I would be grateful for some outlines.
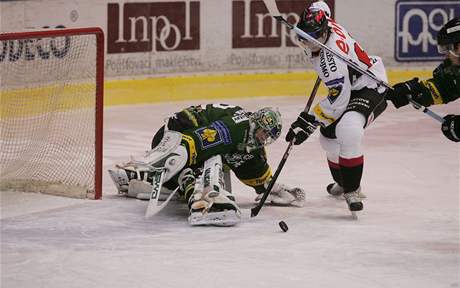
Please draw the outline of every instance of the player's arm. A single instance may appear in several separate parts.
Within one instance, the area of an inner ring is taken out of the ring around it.
[[[408,81],[398,83],[393,86],[394,90],[389,90],[387,94],[387,99],[391,101],[397,109],[398,108],[403,107],[409,103],[409,98],[424,106],[428,106],[448,103],[455,100],[460,97],[460,74],[458,70],[454,71],[453,69],[449,68],[446,69],[444,64],[442,64],[436,68],[433,73],[433,78],[419,81],[419,78],[414,78]]]
[[[238,179],[245,184],[254,188],[255,192],[259,194],[255,200],[259,201],[269,184],[272,176],[271,169],[267,161],[265,149],[258,149],[249,154],[229,155],[225,156],[228,164]],[[272,203],[277,205],[294,206],[303,206],[305,198],[305,194],[303,189],[296,187],[292,188],[284,184],[275,183],[268,198],[266,203]]]
[[[424,106],[430,106],[434,104],[441,104],[449,102],[444,100],[440,92],[439,87],[434,78],[430,79],[421,81],[417,78],[410,79],[411,80],[395,84],[392,90],[388,90],[386,98],[391,101],[396,108],[399,108],[409,104],[409,98],[420,104]]]

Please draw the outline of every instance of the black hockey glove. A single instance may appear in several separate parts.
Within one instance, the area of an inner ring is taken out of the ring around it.
[[[444,116],[444,121],[442,125],[441,129],[444,135],[450,140],[454,142],[460,142],[460,115],[456,115],[451,114]]]
[[[294,140],[293,144],[298,145],[304,142],[316,129],[319,124],[315,119],[315,117],[311,115],[306,112],[301,112],[296,121],[293,122],[285,138],[288,143]]]
[[[419,104],[421,99],[423,86],[418,82],[419,78],[412,78],[414,79],[404,82],[398,83],[393,86],[393,89],[389,89],[386,95],[386,99],[391,101],[396,108],[399,108],[409,104],[409,97]]]

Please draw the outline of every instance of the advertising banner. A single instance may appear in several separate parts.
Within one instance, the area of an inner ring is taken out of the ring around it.
[[[445,56],[438,53],[436,42],[436,36],[438,32],[446,22],[454,17],[460,15],[460,5],[459,1],[415,1],[399,0],[396,2],[395,17],[395,57],[397,61],[425,61],[442,60]]]

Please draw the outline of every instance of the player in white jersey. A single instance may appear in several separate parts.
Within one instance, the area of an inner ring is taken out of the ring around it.
[[[299,38],[300,45],[305,49],[316,72],[328,89],[328,96],[323,99],[309,112],[301,112],[296,121],[292,123],[291,127],[286,136],[286,142],[293,140],[295,145],[302,144],[320,125],[320,142],[322,147],[326,152],[329,167],[335,183],[328,185],[327,190],[330,194],[336,196],[342,195],[346,198],[350,211],[359,211],[363,209],[361,189],[361,181],[364,159],[361,144],[365,128],[386,109],[387,105],[384,96],[386,88],[380,87],[373,80],[350,67],[343,61],[333,54],[303,38]],[[368,69],[381,80],[387,81],[386,75],[382,60],[378,57],[370,57],[342,26],[338,24],[331,18],[329,9],[324,2],[315,2],[303,12],[297,26],[311,36],[338,53],[358,64],[364,69]]]

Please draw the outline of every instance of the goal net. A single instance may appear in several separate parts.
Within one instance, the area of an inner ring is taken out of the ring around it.
[[[102,166],[103,66],[104,45],[103,32],[98,28],[85,28],[83,29],[63,29],[32,32],[0,34],[0,191],[13,190],[61,195],[70,197],[100,199],[102,192]]]

